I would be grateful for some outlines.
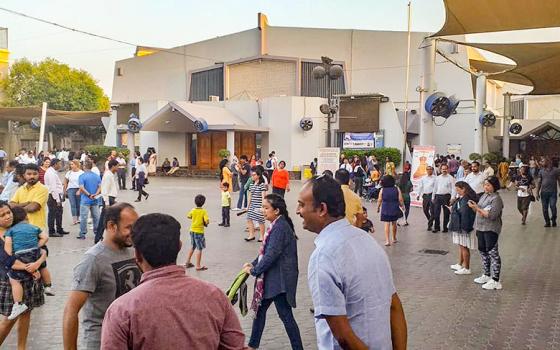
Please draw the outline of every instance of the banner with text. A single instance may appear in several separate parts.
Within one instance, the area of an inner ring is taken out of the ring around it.
[[[330,170],[334,174],[339,167],[340,148],[336,147],[328,147],[324,148],[318,148],[318,157],[317,173],[318,175],[322,174],[326,170]]]

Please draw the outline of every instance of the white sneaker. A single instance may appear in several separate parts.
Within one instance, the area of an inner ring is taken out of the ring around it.
[[[8,317],[8,320],[13,320],[23,313],[28,309],[28,306],[24,304],[14,303],[12,309],[11,313]]]
[[[483,285],[482,286],[483,289],[490,290],[500,290],[502,289],[502,285],[501,282],[490,279],[488,282]]]
[[[49,296],[54,296],[56,295],[54,291],[51,286],[47,286],[45,287],[44,288],[44,294],[45,294]]]
[[[463,266],[459,264],[453,264],[455,265],[450,265],[450,268],[453,270],[457,271],[463,269]]]
[[[491,277],[483,274],[479,277],[474,279],[474,282],[478,284],[484,284],[492,280]]]
[[[237,208],[237,207],[230,210],[235,211],[240,211],[241,209],[242,208]]]
[[[463,267],[462,269],[458,270],[457,269],[454,273],[458,275],[469,275],[471,274],[471,270],[469,269],[467,269]]]

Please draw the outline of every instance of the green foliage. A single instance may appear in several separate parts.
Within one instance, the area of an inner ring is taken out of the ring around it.
[[[86,151],[99,160],[106,159],[110,156],[112,150],[116,150],[118,152],[116,153],[121,153],[125,156],[124,157],[128,159],[129,151],[127,148],[122,148],[100,145],[90,145],[84,147],[85,151]]]
[[[482,156],[478,153],[472,153],[469,155],[469,159],[472,161],[478,160],[476,161],[478,161],[482,159]]]
[[[490,163],[491,164],[497,164],[498,162],[502,157],[502,155],[498,152],[491,152],[483,155],[483,159]]]
[[[40,62],[31,62],[26,59],[17,60],[10,68],[10,73],[1,83],[5,96],[4,105],[9,107],[20,106],[35,106],[47,101],[49,109],[76,111],[109,110],[109,100],[92,76],[87,71],[75,69],[52,58],[48,58]]]
[[[401,151],[396,148],[386,147],[382,147],[380,148],[376,148],[372,150],[356,150],[344,149],[340,152],[348,158],[355,156],[353,155],[357,155],[361,158],[365,156],[374,155],[377,159],[379,161],[384,164],[386,157],[389,157],[395,164],[397,167],[401,163],[402,159]]]
[[[220,149],[218,152],[218,156],[222,158],[228,158],[230,156],[230,152],[226,149]]]

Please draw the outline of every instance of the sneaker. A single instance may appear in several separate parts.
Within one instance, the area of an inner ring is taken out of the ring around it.
[[[478,284],[484,284],[492,280],[491,277],[483,274],[479,277],[474,279],[474,282]]]
[[[463,269],[463,266],[459,264],[453,264],[455,265],[451,265],[450,268],[453,270],[457,271]]]
[[[45,286],[44,289],[44,294],[50,296],[54,296],[56,295],[54,291],[51,286]]]
[[[463,267],[462,269],[458,270],[457,269],[454,273],[458,275],[469,275],[471,274],[471,270],[469,269],[467,269]]]
[[[11,313],[8,317],[8,320],[13,320],[23,313],[28,309],[28,306],[24,304],[14,303],[12,309]]]
[[[492,279],[491,278],[488,282],[482,285],[482,288],[488,290],[500,290],[502,289],[502,285],[500,281],[496,281]]]
[[[235,208],[230,209],[233,211],[239,211],[242,209],[240,208],[235,207]]]

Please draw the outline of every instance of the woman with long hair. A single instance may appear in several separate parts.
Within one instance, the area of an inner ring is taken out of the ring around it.
[[[249,231],[249,236],[244,239],[248,242],[255,240],[255,232],[254,221],[258,223],[259,227],[260,239],[257,241],[261,242],[263,237],[265,219],[262,210],[262,204],[267,191],[267,186],[263,174],[263,167],[257,166],[251,170],[252,183],[249,188],[250,197],[249,195],[247,218],[247,223]]]
[[[232,177],[232,173],[228,166],[228,159],[223,158],[220,162],[219,166],[220,170],[220,184],[228,183],[228,191],[232,193],[233,186]]]
[[[303,349],[299,328],[293,316],[292,309],[296,307],[296,296],[298,273],[297,238],[294,231],[294,225],[288,214],[286,204],[283,198],[276,194],[269,194],[264,198],[263,205],[264,217],[271,223],[265,235],[257,257],[252,263],[246,263],[243,268],[245,272],[255,277],[255,289],[251,306],[254,317],[251,335],[248,345],[251,350],[259,347],[261,338],[265,325],[267,309],[274,302],[278,315],[283,323],[291,343],[292,349]]]
[[[484,193],[477,203],[471,200],[468,203],[469,207],[476,213],[476,217],[474,227],[476,231],[478,243],[478,247],[482,262],[483,270],[483,274],[474,280],[475,283],[482,284],[482,289],[493,290],[499,290],[503,288],[500,280],[501,260],[498,249],[498,241],[502,226],[502,218],[503,202],[498,192],[500,185],[498,178],[494,176],[491,176],[484,181]]]
[[[73,221],[73,226],[79,223],[80,212],[79,177],[84,173],[81,167],[80,161],[75,159],[70,162],[70,170],[66,173],[65,177],[64,188],[63,188],[65,197],[69,198],[70,205]]]
[[[379,193],[378,200],[378,205],[377,212],[381,212],[381,221],[385,222],[385,237],[386,239],[385,246],[389,246],[393,243],[397,243],[397,220],[403,216],[402,209],[404,206],[403,197],[399,188],[395,186],[395,180],[393,176],[389,175],[386,175],[381,178],[381,185],[382,187]],[[390,240],[390,231],[392,227],[392,243]]]
[[[49,158],[44,158],[40,166],[39,167],[39,182],[44,185],[45,184],[44,179],[46,171],[47,171],[51,164],[51,159]]]
[[[7,268],[11,268],[15,270],[25,270],[29,267],[28,271],[37,271],[46,258],[46,253],[42,251],[41,256],[38,260],[32,263],[28,264],[23,263],[6,254],[4,248],[4,233],[12,226],[13,220],[13,215],[10,206],[4,201],[0,201],[0,301],[0,314],[6,316],[10,315],[13,305],[13,301],[11,287],[7,273]],[[4,318],[0,321],[0,348],[17,321],[18,323],[17,331],[18,335],[18,349],[25,349],[29,330],[32,309],[40,307],[44,304],[44,290],[43,283],[37,280],[30,274],[28,279],[22,280],[22,285],[24,293],[23,300],[29,309],[18,317],[17,319],[11,320]]]
[[[476,201],[477,195],[467,182],[459,181],[455,183],[456,192],[458,196],[451,209],[451,213],[449,229],[452,233],[453,243],[459,245],[459,256],[458,263],[450,266],[452,270],[455,270],[455,274],[462,275],[470,275],[470,249],[475,249],[476,242],[474,233],[472,232],[475,218],[474,212],[469,208],[468,204],[469,200]]]

